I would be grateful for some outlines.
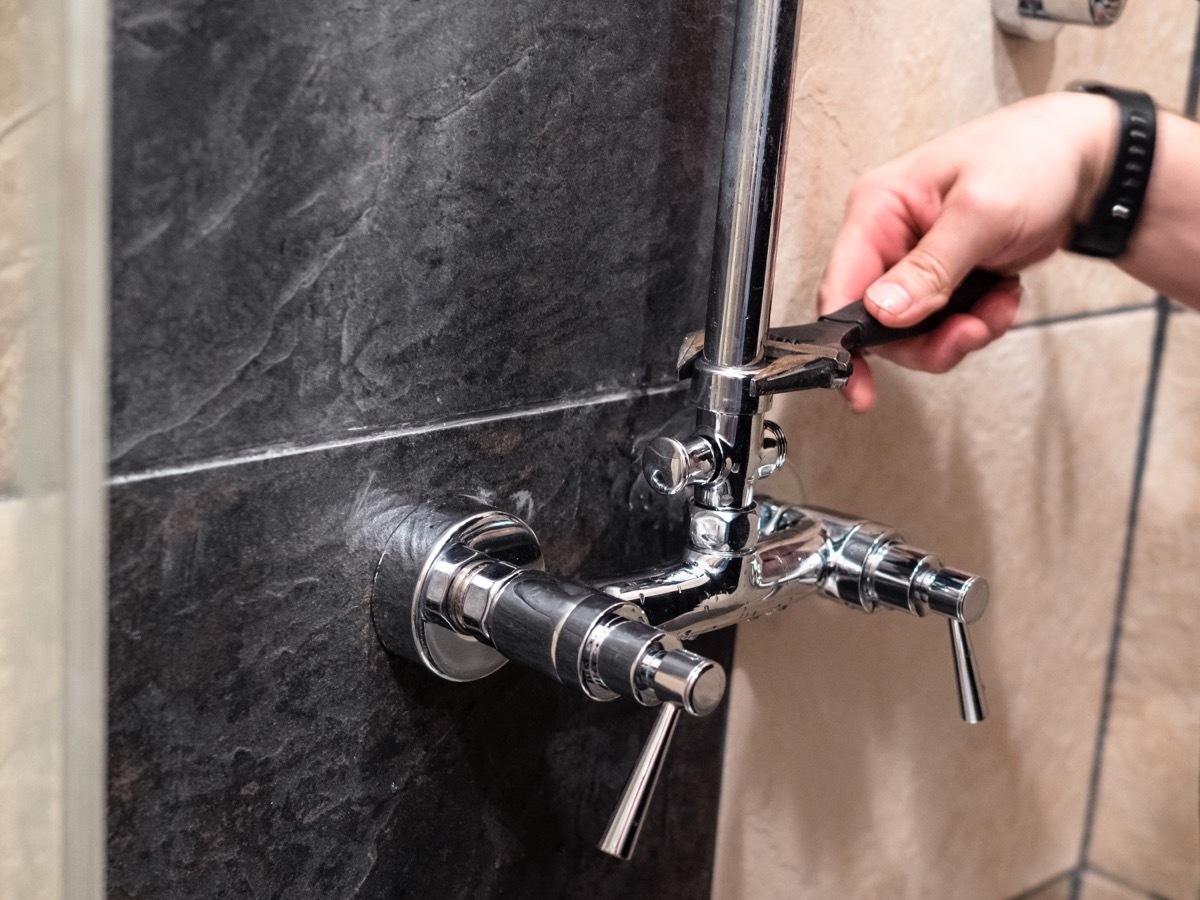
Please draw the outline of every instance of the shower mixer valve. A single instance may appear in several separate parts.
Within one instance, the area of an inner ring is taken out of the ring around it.
[[[888,609],[948,621],[962,716],[977,723],[987,714],[966,628],[983,614],[989,592],[982,578],[947,566],[885,526],[817,508],[780,503],[758,493],[756,485],[783,465],[788,449],[783,429],[766,418],[774,393],[845,385],[856,350],[929,331],[948,315],[963,311],[996,286],[998,276],[980,271],[970,275],[940,316],[907,330],[888,329],[869,316],[861,301],[809,324],[768,330],[772,266],[799,0],[740,0],[736,30],[733,90],[717,220],[713,278],[706,328],[686,338],[677,360],[697,421],[688,438],[659,437],[648,445],[641,464],[650,487],[667,496],[690,489],[687,542],[675,563],[589,585],[546,572],[538,539],[526,522],[474,500],[462,498],[408,509],[383,551],[373,585],[372,616],[383,646],[452,682],[485,678],[511,659],[595,700],[625,699],[661,709],[599,847],[617,858],[630,857],[680,713],[703,717],[719,706],[727,677],[720,665],[682,647],[689,638],[776,611],[806,596],[822,596],[867,613]]]
[[[413,509],[389,541],[376,574],[372,613],[383,645],[449,680],[468,681],[487,676],[512,659],[598,701],[623,697],[662,709],[599,846],[619,859],[630,857],[680,712],[703,717],[720,705],[727,677],[720,665],[683,648],[681,641],[782,609],[806,595],[824,596],[866,613],[888,608],[921,617],[933,614],[948,620],[962,716],[967,722],[981,722],[987,712],[966,627],[984,614],[989,594],[983,578],[944,565],[937,556],[912,546],[888,527],[815,508],[780,503],[755,493],[755,485],[783,465],[788,450],[782,428],[763,417],[769,398],[751,399],[749,411],[715,413],[700,406],[697,431],[684,441],[662,436],[650,442],[642,458],[643,475],[654,490],[670,495],[691,487],[688,543],[678,563],[589,585],[546,573],[537,537],[522,520],[468,498]],[[791,388],[838,385],[849,373],[849,350],[911,335],[888,330],[854,309],[809,325],[780,330],[772,340],[792,348],[756,368],[721,375],[742,380],[744,397],[759,374],[786,360]],[[995,276],[977,272],[950,304],[962,309],[995,283]],[[743,504],[727,502],[744,491],[750,499]],[[754,446],[737,443],[748,434]]]

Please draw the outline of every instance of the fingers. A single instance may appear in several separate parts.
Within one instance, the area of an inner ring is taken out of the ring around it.
[[[842,391],[843,396],[855,413],[865,413],[874,405],[876,394],[873,372],[865,359],[860,356],[855,356],[853,364],[853,372],[847,384]]]
[[[976,186],[970,190],[951,191],[940,214],[912,249],[883,275],[866,289],[864,297],[868,310],[887,326],[900,327],[914,325],[945,304],[953,290],[971,269],[993,257],[1008,243],[1019,215],[1005,200],[983,196]]]
[[[981,298],[969,313],[952,316],[931,334],[875,349],[879,355],[906,367],[926,372],[943,373],[953,368],[969,353],[982,349],[1007,332],[1014,322],[1019,306],[1021,291],[1019,281],[1015,278],[1004,281],[1000,287]]]
[[[1017,252],[1012,246],[1023,228],[1024,212],[990,169],[967,177],[955,163],[910,155],[861,178],[850,195],[842,225],[835,239],[819,291],[819,308],[823,314],[863,298],[868,310],[887,327],[913,326],[945,305],[953,291],[975,266],[1001,266]],[[954,367],[969,353],[982,348],[1007,331],[1015,317],[1020,297],[1020,285],[1014,277],[980,300],[969,314],[952,316],[933,333],[876,350],[879,355],[920,371],[944,372]],[[869,366],[860,361],[844,392],[854,411],[866,411],[875,401],[875,384]]]
[[[873,348],[872,353],[912,369],[935,373],[943,373],[955,367],[970,353],[984,348],[1010,329],[1018,312],[1021,290],[1018,278],[1004,280],[1000,287],[981,298],[969,313],[952,316],[933,333],[894,344]],[[856,414],[867,412],[874,404],[877,395],[874,374],[866,360],[856,356],[852,375],[842,394]]]
[[[844,307],[862,298],[867,288],[886,271],[886,266],[870,234],[859,222],[849,220],[844,223],[835,240],[818,292],[818,308],[822,315]]]
[[[818,293],[820,313],[827,313],[863,298],[866,289],[907,253],[919,237],[918,227],[908,201],[893,191],[894,179],[888,177],[885,169],[863,178],[855,185],[848,200],[842,224],[835,238]]]

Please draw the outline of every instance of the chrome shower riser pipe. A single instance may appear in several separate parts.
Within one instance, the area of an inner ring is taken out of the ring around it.
[[[713,258],[713,271],[705,333],[705,360],[719,367],[745,367],[760,362],[769,318],[775,243],[772,239],[779,211],[787,142],[788,108],[801,4],[800,0],[744,0],[739,4]]]
[[[801,0],[744,0],[739,4],[713,256],[713,267],[703,349],[693,368],[690,398],[698,413],[694,437],[711,441],[721,464],[715,477],[695,488],[693,510],[748,511],[753,508],[755,482],[762,464],[764,415],[770,406],[770,397],[752,396],[751,381],[764,363],[764,343],[769,323],[776,232],[787,143],[788,110]],[[751,549],[757,536],[750,531],[747,544],[734,549]]]

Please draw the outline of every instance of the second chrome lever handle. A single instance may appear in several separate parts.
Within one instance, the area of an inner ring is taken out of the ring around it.
[[[957,619],[948,619],[962,719],[971,724],[978,724],[986,718],[987,708],[983,685],[977,670],[969,637],[965,623]]]
[[[659,685],[659,696],[676,696],[676,701],[663,703],[651,731],[627,780],[603,837],[598,846],[601,851],[623,860],[631,857],[647,811],[652,801],[654,792],[680,713],[685,711],[694,716],[703,716],[713,711],[724,696],[727,681],[723,668],[717,664],[684,650],[676,650],[673,657],[664,657],[652,679]]]
[[[987,713],[982,683],[975,663],[966,627],[980,618],[987,608],[989,595],[987,581],[976,575],[943,565],[939,557],[904,542],[898,534],[874,523],[851,522],[815,509],[808,514],[823,522],[828,533],[827,566],[816,584],[828,595],[870,613],[881,606],[923,617],[932,612],[949,620],[961,714],[966,723],[982,723]],[[788,545],[783,541],[767,560],[770,572],[789,572]]]
[[[679,706],[668,702],[662,706],[649,736],[622,791],[620,798],[598,847],[602,852],[623,860],[631,858],[656,786],[681,710]]]

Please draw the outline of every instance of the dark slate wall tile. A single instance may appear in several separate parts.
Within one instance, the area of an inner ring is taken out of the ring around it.
[[[113,897],[136,897],[699,898],[709,895],[724,715],[683,723],[636,861],[620,865],[592,849],[654,713],[626,703],[595,704],[514,666],[472,685],[448,684],[383,651],[374,637],[369,611],[370,580],[399,505],[460,492],[490,495],[499,506],[525,513],[542,539],[553,570],[610,574],[670,556],[682,543],[679,506],[651,500],[636,477],[632,435],[646,435],[681,403],[674,395],[631,404],[611,404],[326,451],[123,485],[112,490],[110,762],[110,891]],[[696,648],[727,661],[731,634]]]
[[[667,381],[678,338],[702,321],[728,78],[734,0],[457,0],[330,2],[323,0],[115,0],[114,9],[112,454],[117,472],[220,455],[266,444],[324,439],[354,430],[442,420],[455,415]]]

